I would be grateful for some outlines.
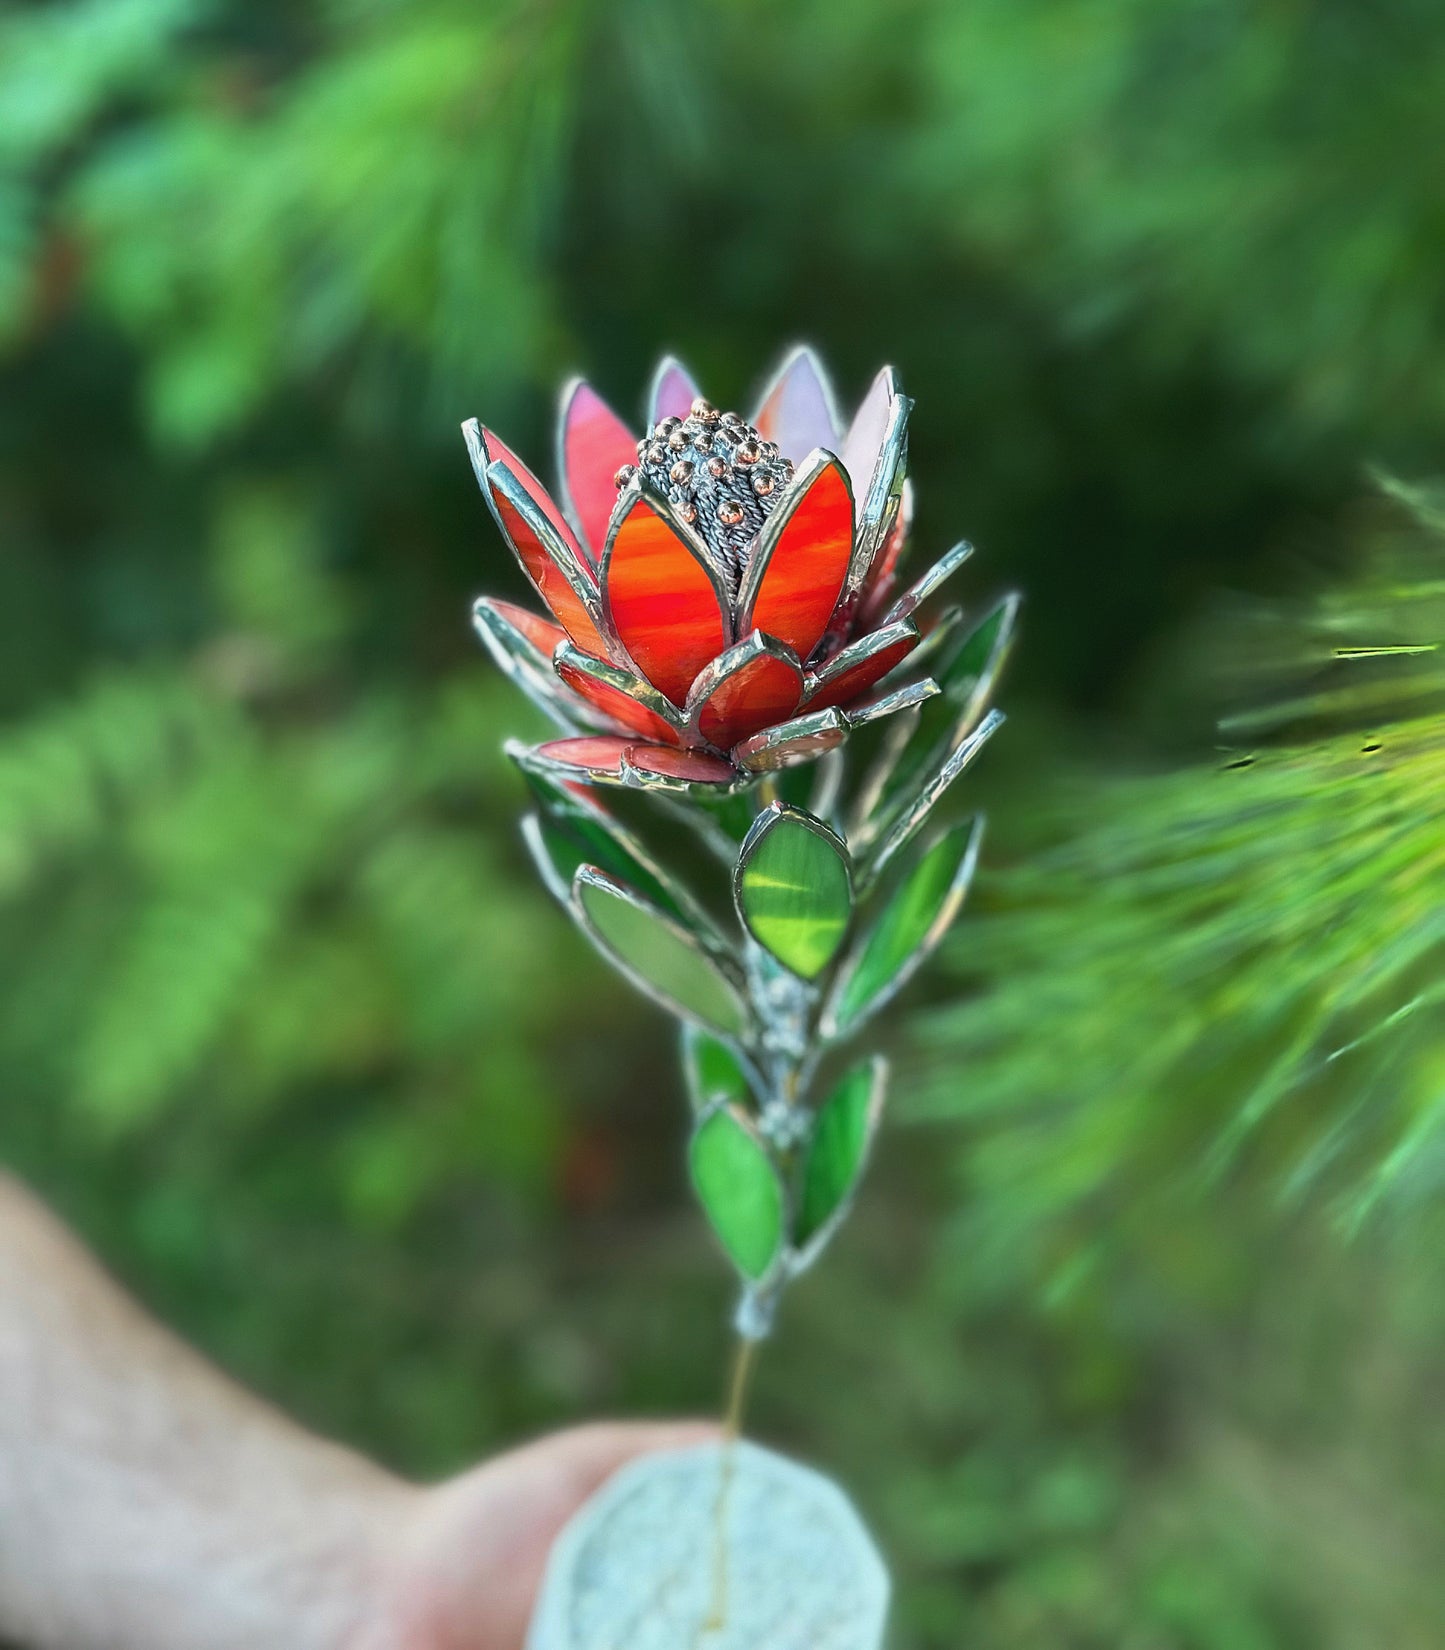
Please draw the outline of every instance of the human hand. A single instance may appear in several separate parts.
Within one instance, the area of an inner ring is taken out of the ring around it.
[[[696,1444],[716,1435],[717,1427],[704,1423],[595,1424],[559,1433],[495,1459],[442,1486],[418,1492],[387,1545],[387,1576],[378,1615],[365,1626],[355,1650],[521,1650],[552,1541],[571,1516],[615,1471],[639,1455]]]
[[[353,1451],[309,1433],[222,1375],[145,1315],[29,1191],[0,1175],[0,1640],[70,1650],[240,1650],[275,1645],[291,1650],[521,1650],[549,1548],[567,1518],[615,1471],[639,1454],[697,1443],[716,1433],[706,1425],[596,1425],[560,1433],[432,1489],[406,1484]]]

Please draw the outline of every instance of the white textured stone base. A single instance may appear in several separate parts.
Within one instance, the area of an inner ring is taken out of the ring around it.
[[[735,1445],[721,1526],[717,1516],[723,1479],[723,1446],[713,1445],[643,1457],[617,1474],[573,1518],[553,1547],[527,1650],[881,1650],[890,1583],[878,1553],[847,1497],[823,1476],[750,1444]]]

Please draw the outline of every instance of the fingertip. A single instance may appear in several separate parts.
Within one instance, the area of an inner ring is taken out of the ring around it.
[[[531,1447],[549,1453],[596,1486],[634,1459],[644,1455],[694,1447],[720,1439],[723,1429],[719,1422],[698,1418],[672,1421],[636,1422],[595,1422],[559,1433]]]

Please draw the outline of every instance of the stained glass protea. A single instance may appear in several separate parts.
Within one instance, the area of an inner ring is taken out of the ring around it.
[[[548,615],[487,598],[476,604],[477,627],[500,664],[555,721],[562,736],[537,746],[509,745],[536,799],[523,832],[545,883],[608,962],[684,1025],[684,1065],[693,1111],[688,1157],[694,1190],[744,1286],[738,1326],[748,1340],[765,1334],[782,1287],[818,1255],[850,1207],[883,1107],[888,1071],[880,1056],[838,1066],[835,1053],[907,985],[961,909],[978,859],[981,821],[945,817],[954,784],[1002,719],[987,704],[1011,638],[1017,600],[1007,596],[970,623],[957,605],[930,613],[929,600],[970,553],[961,543],[902,592],[895,585],[911,518],[904,438],[909,405],[889,368],[879,373],[845,434],[816,358],[798,349],[784,363],[749,421],[712,407],[674,360],[655,377],[647,432],[639,439],[581,382],[565,394],[559,440],[563,506],[556,506],[521,460],[474,420],[464,428],[481,487]],[[677,872],[677,836],[692,829],[714,874],[710,889]]]
[[[938,690],[929,676],[901,671],[921,642],[919,608],[970,553],[961,543],[901,595],[894,584],[909,529],[910,499],[905,473],[908,401],[889,367],[880,372],[844,432],[826,379],[812,352],[799,348],[786,359],[749,420],[710,405],[678,362],[665,360],[655,377],[647,429],[639,439],[586,383],[577,381],[564,394],[558,437],[560,506],[501,439],[473,419],[464,428],[478,480],[504,535],[548,611],[544,615],[486,597],[475,606],[477,628],[500,664],[549,712],[565,735],[530,752],[528,762],[583,783],[734,787],[841,745],[853,728],[918,704]]]

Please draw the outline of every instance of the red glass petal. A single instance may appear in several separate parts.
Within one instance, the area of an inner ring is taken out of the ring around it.
[[[884,624],[890,624],[911,616],[942,586],[973,553],[973,546],[967,541],[960,541],[935,563],[900,596],[885,615]]]
[[[564,517],[538,478],[516,453],[491,430],[472,421],[467,431],[469,438],[473,429],[480,437],[487,467],[496,462],[502,462],[521,483],[525,492],[566,547],[585,563],[582,548]]]
[[[729,643],[725,601],[704,551],[675,526],[663,503],[634,485],[609,540],[602,569],[603,601],[613,629],[640,673],[675,704],[681,706],[696,674]]]
[[[619,496],[614,477],[620,466],[637,462],[636,438],[617,415],[587,383],[577,380],[565,394],[561,423],[561,469],[570,513],[594,561],[599,561],[610,518]]]
[[[721,656],[698,677],[689,695],[690,723],[705,741],[723,750],[748,737],[791,716],[801,700],[804,680],[796,656],[778,642],[756,633]]]
[[[681,743],[681,731],[655,710],[651,708],[625,686],[626,673],[599,664],[597,670],[589,670],[578,658],[557,658],[554,669],[561,680],[604,715],[620,725],[648,738],[675,744]],[[638,682],[635,687],[645,696],[654,692],[647,684]]]
[[[693,783],[728,784],[738,777],[730,762],[706,753],[659,746],[633,746],[627,752],[628,765],[645,774],[652,774]]]
[[[840,653],[812,678],[806,703],[809,710],[849,703],[868,691],[911,653],[920,641],[920,633],[912,620],[902,620],[854,643]]]
[[[848,706],[847,715],[850,725],[855,728],[889,718],[939,696],[942,690],[935,679],[925,676],[861,703],[855,700]]]
[[[904,480],[899,511],[888,534],[885,544],[868,573],[859,610],[863,624],[873,623],[885,609],[895,584],[897,570],[906,546],[913,518],[913,490],[911,481]]]
[[[844,585],[853,551],[853,504],[846,475],[838,460],[820,451],[798,472],[789,497],[764,527],[746,574],[740,599],[739,630],[760,629],[778,638],[805,660],[825,633]]]
[[[602,654],[608,651],[597,621],[599,594],[586,584],[586,570],[579,557],[577,565],[584,576],[569,576],[558,554],[558,547],[520,505],[512,489],[520,484],[505,464],[498,462],[489,472],[496,515],[535,587],[569,637],[586,651]]]
[[[783,455],[798,463],[816,447],[837,451],[840,435],[831,387],[821,363],[809,348],[801,346],[789,352],[766,389],[752,421],[764,439],[777,442]]]
[[[649,428],[665,417],[688,417],[693,401],[700,393],[696,384],[687,370],[675,357],[667,356],[660,365],[654,380],[649,402],[650,411]]]

